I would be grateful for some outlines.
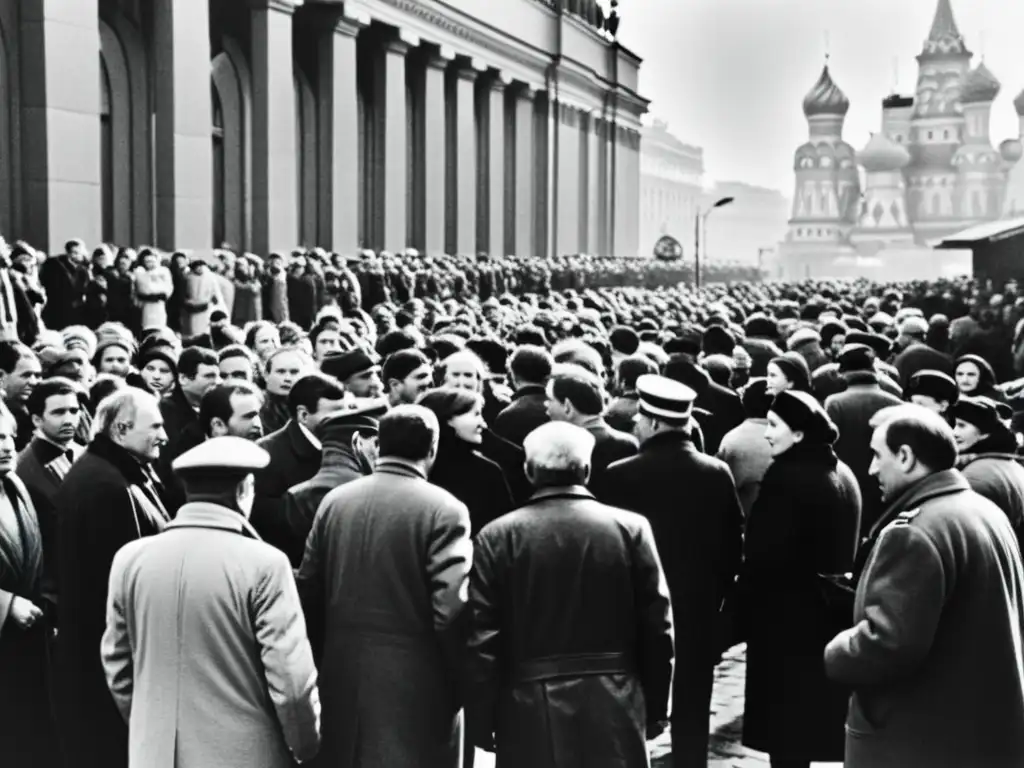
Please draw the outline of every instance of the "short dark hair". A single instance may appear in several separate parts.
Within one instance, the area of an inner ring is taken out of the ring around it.
[[[218,353],[218,361],[223,362],[224,360],[236,357],[244,357],[255,367],[258,361],[256,355],[247,347],[240,344],[233,344],[222,348]]]
[[[48,398],[55,396],[75,395],[77,399],[81,389],[69,379],[62,377],[53,377],[39,382],[35,387],[26,402],[26,407],[29,414],[43,416]]]
[[[201,399],[199,413],[199,420],[204,436],[209,436],[213,418],[219,418],[226,424],[233,414],[233,407],[231,403],[231,398],[236,395],[256,395],[262,398],[261,392],[249,382],[241,380],[237,380],[229,383],[218,385],[205,392]]]
[[[599,379],[590,370],[574,364],[560,364],[555,367],[550,379],[552,393],[558,402],[571,401],[575,409],[588,416],[600,415],[604,407],[603,388]]]
[[[658,367],[654,361],[641,354],[634,354],[619,361],[617,367],[617,376],[619,385],[627,391],[635,389],[637,380],[641,375],[658,373]]]
[[[265,328],[269,328],[278,333],[278,338],[280,341],[280,333],[276,326],[271,322],[266,320],[258,320],[249,325],[245,332],[245,345],[252,349],[255,343],[256,337],[259,331]]]
[[[413,349],[417,348],[417,339],[408,331],[404,329],[396,329],[386,333],[379,338],[375,346],[375,351],[382,357],[387,357],[402,350]]]
[[[316,412],[320,399],[339,400],[344,398],[345,391],[343,385],[335,378],[319,372],[305,374],[294,383],[287,396],[287,408],[291,418],[296,418],[298,407],[303,406],[310,412]]]
[[[942,417],[917,405],[903,404],[882,409],[871,418],[870,425],[877,429],[884,429],[885,440],[888,450],[895,454],[903,446],[909,447],[916,459],[929,469],[935,472],[951,469],[956,465],[958,453],[952,429]]]
[[[195,378],[201,365],[208,365],[217,366],[219,361],[216,352],[209,348],[196,346],[183,349],[179,358],[177,368],[179,376],[191,379]]]
[[[391,380],[402,381],[418,368],[424,365],[431,365],[430,361],[423,352],[416,349],[401,349],[389,355],[385,360],[382,367],[382,379],[386,389]]]
[[[542,347],[533,345],[525,345],[517,348],[513,353],[509,363],[510,372],[517,382],[543,385],[550,378],[554,365],[554,361],[550,353]]]
[[[0,370],[7,374],[13,373],[21,359],[27,356],[35,356],[35,353],[27,346],[19,341],[6,341],[0,341]]]
[[[424,415],[430,411],[419,406],[400,406],[391,410],[380,419],[378,440],[379,454],[382,458],[387,457],[401,458],[411,461],[420,461],[428,458],[438,439],[438,429]]]
[[[314,349],[320,336],[326,331],[333,331],[341,336],[341,330],[337,319],[328,315],[322,318],[313,326],[308,335],[309,340]]]
[[[89,390],[88,397],[86,401],[91,412],[95,413],[97,406],[107,397],[117,391],[129,387],[124,378],[110,374],[104,373],[98,375],[91,385]],[[79,396],[80,403],[83,398]]]

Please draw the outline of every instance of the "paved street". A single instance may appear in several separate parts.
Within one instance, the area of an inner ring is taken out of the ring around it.
[[[716,670],[715,684],[711,706],[711,736],[709,748],[708,768],[768,768],[769,763],[767,755],[747,749],[741,745],[743,702],[745,667],[745,646],[740,645],[728,652]],[[653,764],[655,768],[670,768],[671,746],[667,734],[653,744]],[[475,766],[479,768],[494,768],[494,756],[478,750]],[[816,768],[841,768],[841,763],[815,763]]]

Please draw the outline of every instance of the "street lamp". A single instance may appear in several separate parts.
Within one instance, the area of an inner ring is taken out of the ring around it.
[[[731,204],[736,199],[732,196],[727,196],[719,199],[707,210],[703,212],[698,211],[695,217],[694,283],[695,288],[699,289],[701,285],[701,265],[700,261],[701,233],[702,227],[706,228],[706,220],[712,211],[718,208]]]

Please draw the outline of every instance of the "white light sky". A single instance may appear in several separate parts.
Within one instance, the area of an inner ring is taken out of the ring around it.
[[[793,152],[808,134],[800,102],[820,74],[828,41],[833,77],[851,101],[843,138],[860,150],[879,126],[881,100],[891,92],[898,70],[898,91],[912,95],[917,79],[917,60],[931,23],[938,0],[620,0],[620,41],[644,59],[640,80],[640,93],[651,100],[650,116],[665,120],[678,139],[704,147],[708,180],[739,180],[778,189],[791,196]],[[986,64],[1004,86],[993,108],[992,143],[1018,134],[1018,120],[1011,101],[1024,89],[1024,3],[1020,0],[953,0],[954,15],[969,49],[975,53],[975,64],[984,51]]]

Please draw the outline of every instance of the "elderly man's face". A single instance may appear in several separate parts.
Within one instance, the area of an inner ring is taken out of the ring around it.
[[[158,459],[161,448],[167,443],[167,437],[157,400],[153,398],[147,398],[145,402],[138,405],[134,421],[126,424],[119,432],[119,444],[140,461],[149,462]]]

